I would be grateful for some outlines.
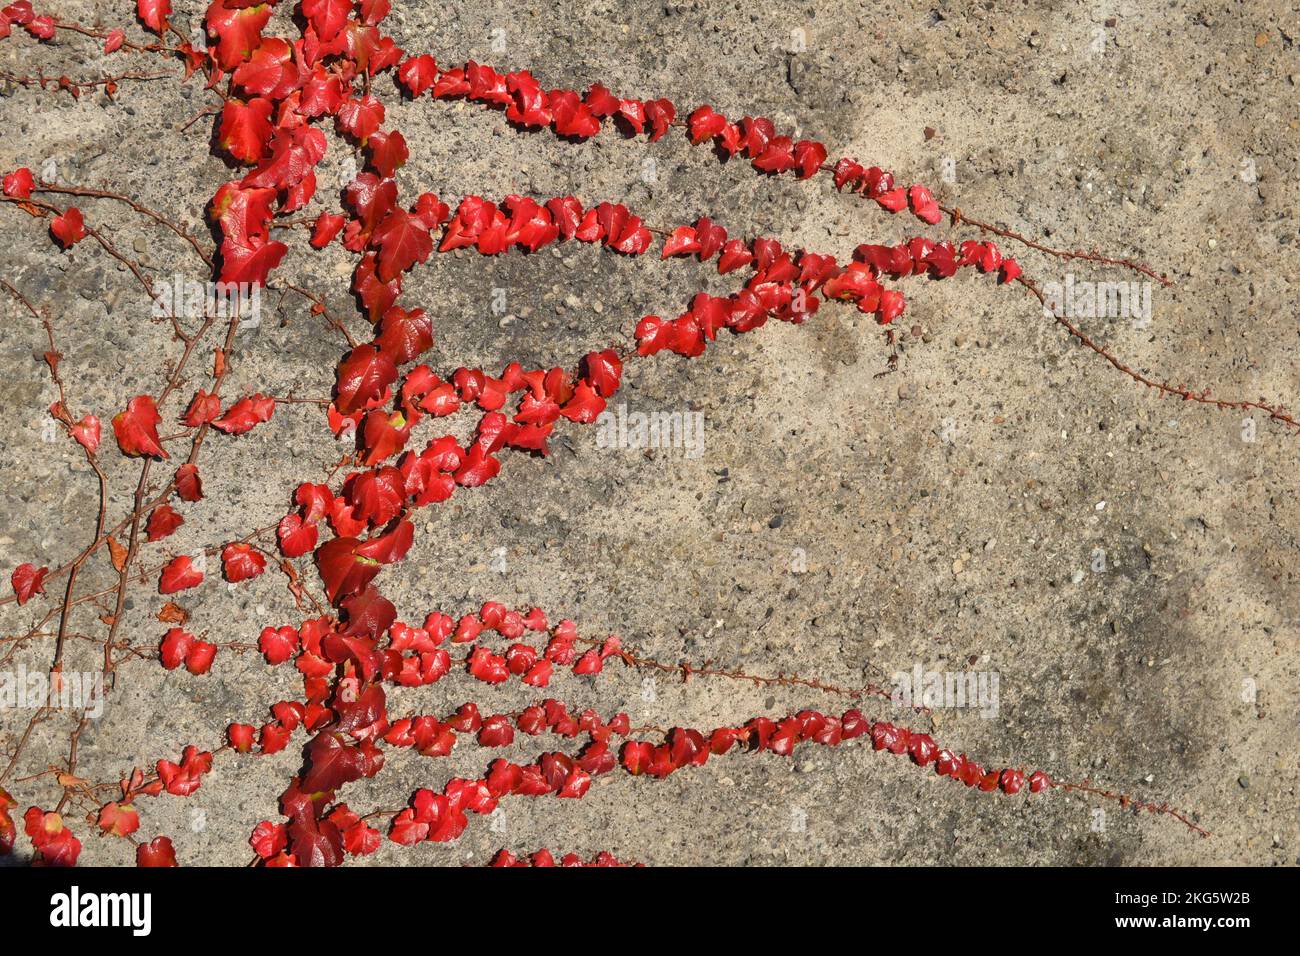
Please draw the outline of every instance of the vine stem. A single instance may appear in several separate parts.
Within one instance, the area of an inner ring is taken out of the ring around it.
[[[1262,398],[1256,401],[1237,399],[1220,399],[1211,397],[1209,388],[1197,392],[1183,385],[1172,385],[1165,381],[1158,381],[1130,367],[1080,329],[1058,310],[1048,304],[1045,294],[1032,280],[1022,275],[1014,280],[1028,290],[1059,325],[1081,344],[1100,357],[1117,370],[1139,384],[1155,390],[1161,394],[1214,407],[1223,410],[1256,411],[1267,413],[1271,419],[1299,429],[1300,423],[1283,406],[1270,403]]]
[[[938,208],[949,216],[953,227],[968,224],[981,231],[1017,242],[1027,247],[1062,260],[1080,260],[1098,264],[1121,267],[1146,275],[1164,287],[1171,287],[1175,284],[1165,275],[1142,263],[1130,259],[1109,257],[1097,251],[1067,250],[1052,248],[1012,230],[996,226],[967,216],[958,208],[938,204]]]

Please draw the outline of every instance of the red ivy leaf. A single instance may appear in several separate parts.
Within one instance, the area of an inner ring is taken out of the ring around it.
[[[378,131],[384,120],[385,111],[382,102],[371,96],[366,96],[360,99],[351,99],[342,104],[336,114],[338,127],[363,145],[371,135]]]
[[[198,472],[197,466],[191,463],[186,463],[179,467],[175,475],[175,485],[178,493],[182,499],[188,502],[197,502],[203,498],[202,484]]]
[[[113,418],[112,424],[117,441],[123,453],[130,456],[153,456],[165,459],[169,457],[160,444],[157,427],[161,420],[153,398],[147,394],[131,399],[125,411],[121,412]]]
[[[29,198],[35,181],[29,168],[21,167],[3,177],[3,191],[6,196],[23,199]]]
[[[273,131],[270,121],[272,105],[268,99],[257,97],[245,103],[233,98],[227,100],[222,113],[219,144],[240,162],[252,165],[260,161],[265,153]]]
[[[280,521],[277,531],[281,552],[287,557],[292,558],[299,557],[313,550],[317,546],[318,530],[316,524],[306,522],[297,514],[288,514]]]
[[[369,401],[380,397],[386,388],[397,379],[397,369],[394,360],[389,354],[372,345],[361,345],[354,349],[339,365],[337,385],[337,409],[344,414],[350,414],[363,406]]]
[[[370,136],[367,147],[370,155],[370,163],[383,178],[391,178],[399,167],[404,165],[409,157],[409,152],[404,138],[399,131],[395,130],[386,133],[377,132]]]
[[[116,802],[110,802],[101,809],[98,818],[98,824],[104,832],[123,838],[139,829],[139,820],[137,811],[129,805],[123,805]]]
[[[220,68],[229,71],[234,69],[258,47],[261,41],[261,31],[271,17],[272,11],[270,5],[266,3],[236,8],[227,6],[227,0],[217,0],[209,6],[206,15],[207,33],[218,40],[213,56]],[[230,0],[232,4],[243,0]],[[168,0],[159,0],[160,3],[168,3]]]
[[[87,235],[82,215],[79,209],[75,207],[69,207],[65,212],[51,220],[50,231],[65,249],[70,248]]]
[[[242,399],[229,408],[223,416],[212,421],[212,426],[228,434],[241,434],[247,432],[260,423],[269,421],[273,414],[275,406],[274,400],[257,393]]]
[[[209,394],[204,390],[200,389],[194,397],[181,421],[189,427],[198,427],[211,421],[219,415],[221,410],[218,396]]]
[[[179,514],[168,504],[158,506],[150,515],[147,524],[147,537],[150,542],[163,539],[173,533],[183,522],[183,517]]]
[[[303,14],[309,21],[322,42],[327,43],[335,38],[343,28],[353,8],[353,0],[303,0],[302,7]]]
[[[161,574],[159,588],[160,593],[168,594],[198,586],[204,579],[204,573],[192,567],[191,558],[187,555],[181,555],[170,562],[163,570]]]
[[[398,68],[398,77],[413,98],[417,98],[432,86],[437,76],[437,67],[434,58],[428,55],[420,55],[408,59]]]
[[[168,25],[167,18],[171,12],[171,5],[170,0],[138,0],[138,14],[140,19],[150,30],[161,35],[166,31]]]
[[[346,744],[338,734],[325,732],[316,736],[308,746],[307,753],[310,766],[301,784],[302,791],[307,794],[334,791],[344,784],[362,778],[366,762],[359,748]]]
[[[395,305],[384,313],[376,343],[383,352],[391,356],[395,363],[401,365],[411,361],[433,345],[432,319],[421,309],[406,310]]]
[[[299,634],[294,628],[286,626],[278,628],[265,627],[259,637],[259,649],[269,663],[273,665],[281,664],[287,661],[297,653],[299,645]]]
[[[310,243],[315,249],[320,249],[332,242],[346,221],[342,215],[323,211],[318,217],[314,224]]]
[[[243,543],[232,543],[224,548],[222,554],[223,567],[226,578],[232,583],[237,583],[260,575],[264,571],[266,562],[262,554],[250,545]]]
[[[619,388],[622,364],[616,351],[612,348],[599,352],[588,353],[583,360],[584,374],[602,398],[608,398]]]
[[[44,594],[43,581],[49,570],[47,567],[36,568],[32,563],[23,563],[12,572],[11,583],[20,606],[25,604],[34,594]]]
[[[334,603],[338,598],[361,592],[379,572],[381,566],[379,561],[356,554],[356,548],[363,543],[356,538],[338,537],[325,543],[316,551],[316,559],[329,600]]]
[[[137,866],[144,868],[166,868],[178,866],[172,841],[166,836],[159,836],[149,843],[138,845],[136,855]]]
[[[433,241],[427,228],[421,221],[400,208],[391,210],[376,229],[373,238],[379,249],[378,264],[378,277],[383,282],[389,282],[418,262],[423,263],[433,250]]]
[[[78,422],[70,426],[70,432],[73,438],[77,441],[89,452],[95,452],[100,442],[101,436],[101,428],[99,419],[92,415],[86,415]]]

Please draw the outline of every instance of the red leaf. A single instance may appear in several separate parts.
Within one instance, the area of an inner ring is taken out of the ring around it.
[[[671,101],[664,98],[644,103],[646,115],[652,126],[653,130],[649,138],[650,143],[656,141],[663,136],[675,118],[675,108]]]
[[[160,593],[168,594],[195,587],[204,581],[204,573],[193,568],[191,558],[187,555],[181,555],[170,562],[163,570],[161,574],[159,588]]]
[[[622,365],[616,351],[612,348],[603,351],[589,353],[583,358],[584,374],[602,398],[609,398],[619,387]]]
[[[184,518],[166,503],[158,507],[150,514],[147,524],[147,537],[150,542],[163,539],[173,533],[183,522]]]
[[[718,270],[720,274],[725,274],[749,264],[754,260],[753,254],[743,241],[739,239],[732,239],[724,244],[718,264]]]
[[[358,556],[375,560],[383,564],[390,564],[401,560],[410,549],[414,535],[414,526],[408,519],[401,519],[389,533],[369,540],[357,546],[354,551]]]
[[[339,537],[327,542],[316,551],[316,560],[329,599],[333,604],[337,599],[361,592],[380,571],[380,562],[357,554],[355,549],[362,544],[357,538]]]
[[[798,166],[799,172],[798,178],[803,179],[809,178],[817,172],[826,159],[827,153],[825,146],[819,142],[807,140],[801,140],[794,147],[794,159]]]
[[[433,241],[428,230],[420,220],[400,208],[391,210],[376,229],[373,238],[379,249],[378,264],[378,277],[383,282],[389,282],[418,262],[423,263],[433,251]]]
[[[243,543],[232,543],[224,548],[222,554],[223,567],[226,578],[232,583],[237,583],[260,575],[265,569],[265,557],[250,545]]]
[[[259,637],[259,649],[269,663],[273,665],[281,664],[287,661],[297,653],[299,646],[299,633],[292,627],[285,626],[278,628],[265,627]]]
[[[129,805],[123,805],[116,802],[110,802],[101,808],[98,818],[98,824],[105,833],[120,837],[124,837],[139,829],[139,820],[137,811]]]
[[[937,224],[940,220],[942,215],[938,205],[931,193],[925,186],[916,183],[908,191],[908,198],[913,212],[917,217],[930,224]]]
[[[897,212],[904,208],[907,204],[907,196],[906,191],[901,188],[897,188],[882,193],[878,196],[874,197],[879,205],[891,212]]]
[[[346,744],[339,735],[332,733],[321,733],[312,740],[307,749],[309,768],[302,781],[301,788],[304,793],[310,794],[336,790],[344,784],[362,778],[365,765],[360,749]]]
[[[160,658],[163,668],[173,670],[182,665],[196,641],[193,635],[181,628],[175,627],[169,629],[164,636],[160,646]]]
[[[212,421],[213,427],[229,434],[241,434],[250,430],[258,424],[270,420],[275,408],[274,400],[257,393],[242,399],[229,408],[223,416]]]
[[[384,120],[385,111],[381,102],[370,95],[359,99],[350,99],[341,105],[336,114],[338,127],[363,145],[371,135],[378,131]]]
[[[688,119],[689,134],[692,143],[696,145],[721,133],[727,124],[726,117],[717,113],[708,105],[703,105],[694,111]]]
[[[44,594],[43,581],[49,570],[47,567],[36,568],[32,563],[23,563],[12,572],[11,583],[19,605],[24,605],[34,594]]]
[[[273,13],[269,4],[261,4],[233,9],[226,6],[224,0],[218,0],[210,5],[206,14],[207,33],[218,40],[213,56],[220,68],[229,71],[234,69],[258,47],[261,41],[261,31]],[[160,5],[169,5],[168,0],[158,0]]]
[[[202,775],[211,770],[212,756],[210,752],[199,752],[195,746],[185,746],[180,766],[168,760],[159,760],[156,767],[158,775],[164,784],[166,791],[175,796],[189,796],[199,789]]]
[[[61,816],[57,813],[47,813],[33,806],[24,816],[24,828],[40,855],[32,865],[71,867],[75,865],[81,849],[81,843],[64,824]]]
[[[382,842],[382,835],[380,831],[360,821],[355,824],[343,830],[343,844],[348,853],[355,856],[362,855],[367,855],[376,851]]]
[[[100,420],[95,416],[87,414],[78,422],[70,426],[70,432],[73,438],[77,441],[89,452],[94,453],[99,445],[101,434]]]
[[[333,240],[343,226],[345,221],[343,215],[326,212],[322,212],[315,222],[310,243],[316,249],[324,248]]]
[[[399,167],[404,165],[409,157],[409,152],[404,138],[399,131],[394,130],[386,133],[377,132],[370,136],[367,145],[371,164],[382,177],[391,178]]]
[[[690,254],[700,251],[700,245],[696,237],[696,230],[689,226],[680,226],[674,230],[670,237],[664,243],[661,258],[666,259],[675,255]]]
[[[586,424],[594,422],[607,405],[604,398],[584,380],[578,382],[574,392],[574,396],[561,408],[561,415],[575,422]]]
[[[187,427],[198,427],[211,421],[219,415],[221,410],[219,396],[211,395],[201,388],[195,395],[181,420]]]
[[[153,398],[147,394],[131,399],[125,411],[121,412],[113,418],[112,424],[118,444],[124,454],[132,456],[153,456],[165,459],[169,457],[160,444],[157,427],[161,420]]]
[[[50,227],[51,232],[65,249],[69,248],[82,239],[87,235],[82,215],[79,209],[75,207],[69,207],[65,212],[52,220]]]
[[[175,486],[180,497],[186,502],[197,502],[203,498],[202,484],[198,472],[197,466],[191,463],[185,463],[178,468],[175,475]]]
[[[275,101],[282,100],[301,86],[305,77],[299,67],[300,60],[294,58],[294,49],[284,38],[270,37],[263,40],[250,59],[238,67],[233,74],[233,82],[246,92],[267,97]]]
[[[159,836],[147,844],[141,844],[137,847],[136,856],[137,866],[144,868],[166,868],[178,866],[173,844],[168,836]]]
[[[349,414],[382,395],[385,389],[395,381],[397,376],[396,364],[391,356],[373,345],[361,345],[354,349],[339,365],[336,404],[340,412]]]
[[[238,753],[245,754],[252,751],[255,741],[255,729],[252,725],[233,723],[227,727],[227,738],[232,748]]]
[[[23,199],[29,198],[35,181],[29,168],[21,167],[3,177],[3,191],[6,196]]]
[[[346,23],[354,5],[353,0],[302,0],[302,12],[316,32],[321,41],[327,43],[335,38],[343,28]]]
[[[408,59],[398,68],[398,77],[413,98],[417,98],[432,86],[437,77],[437,67],[434,58],[428,55],[420,55]]]
[[[621,760],[624,766],[631,775],[638,775],[647,771],[654,749],[650,743],[646,742],[629,741],[624,744],[621,754]]]
[[[375,323],[379,322],[383,314],[393,306],[401,290],[401,281],[400,277],[386,283],[377,278],[376,254],[368,251],[358,263],[354,273],[352,287],[365,307],[368,318]],[[348,246],[351,224],[345,233],[344,246]]]
[[[287,847],[287,832],[284,824],[274,824],[269,821],[262,821],[255,828],[249,842],[259,857],[265,860],[274,857]]]
[[[306,522],[297,514],[288,514],[279,522],[277,533],[281,551],[286,557],[293,558],[299,557],[313,550],[318,540],[318,530],[316,524]]]
[[[273,132],[270,120],[272,105],[270,101],[261,97],[256,97],[245,103],[233,98],[227,100],[222,113],[219,144],[240,162],[251,165],[259,162],[264,155]]]
[[[409,311],[394,305],[384,313],[376,343],[381,350],[391,356],[394,363],[400,365],[408,363],[432,346],[434,341],[431,317],[427,316],[424,310],[418,308]]]
[[[362,445],[366,452],[362,462],[365,466],[372,466],[397,453],[405,446],[411,429],[401,412],[390,413],[381,409],[373,409],[366,417],[362,432]]]
[[[208,672],[217,652],[216,645],[199,640],[195,640],[186,655],[185,662],[186,667],[192,674],[201,675]]]
[[[246,283],[259,286],[264,285],[269,272],[278,266],[287,251],[287,245],[277,241],[267,241],[259,237],[253,237],[243,244],[229,239],[223,240],[221,247],[221,264],[220,281],[227,283]]]
[[[140,19],[150,30],[161,35],[167,30],[167,18],[171,12],[171,5],[170,0],[138,0],[138,14]]]

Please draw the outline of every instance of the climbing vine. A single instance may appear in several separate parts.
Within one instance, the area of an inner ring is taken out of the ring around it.
[[[161,80],[201,83],[216,105],[195,117],[215,126],[214,148],[241,171],[204,201],[219,244],[124,193],[45,182],[23,167],[5,172],[1,199],[8,211],[41,220],[57,253],[88,242],[126,268],[153,301],[181,349],[161,388],[114,409],[83,409],[68,390],[50,312],[3,275],[0,287],[41,328],[54,399],[48,414],[77,446],[98,481],[100,505],[93,536],[80,551],[53,567],[26,560],[12,573],[13,604],[48,601],[31,630],[6,640],[5,661],[37,639],[49,641],[52,684],[61,680],[73,609],[107,602],[99,646],[106,677],[124,666],[184,669],[200,681],[232,653],[259,653],[271,667],[295,668],[303,693],[227,727],[224,739],[196,742],[111,782],[80,778],[77,747],[90,715],[72,721],[67,758],[51,772],[11,781],[36,725],[54,716],[45,705],[18,734],[1,770],[0,852],[14,852],[20,823],[38,864],[74,865],[87,827],[135,843],[141,866],[175,865],[186,853],[165,835],[141,836],[150,800],[191,796],[220,765],[302,746],[303,764],[280,796],[279,816],[256,825],[248,845],[263,865],[333,866],[383,843],[454,842],[476,816],[518,797],[582,799],[598,775],[621,772],[658,779],[737,753],[788,757],[800,746],[868,745],[972,790],[1025,800],[1071,791],[1169,817],[1206,836],[1195,815],[1029,767],[988,765],[936,741],[925,727],[908,728],[867,715],[891,697],[881,686],[841,687],[815,678],[655,660],[617,638],[584,636],[573,621],[492,601],[467,614],[431,609],[421,622],[402,621],[382,590],[385,569],[405,559],[416,537],[415,513],[500,478],[512,454],[547,456],[555,430],[595,423],[632,366],[647,376],[670,354],[689,359],[773,321],[802,325],[823,308],[854,308],[876,320],[888,345],[911,279],[980,278],[1048,300],[1003,246],[1137,272],[1166,285],[1172,280],[1141,263],[1083,250],[1055,249],[940,203],[929,188],[782,132],[768,119],[621,95],[598,83],[584,90],[549,89],[527,69],[504,70],[476,62],[441,66],[428,54],[403,50],[382,30],[389,0],[301,0],[296,17],[275,20],[296,34],[272,34],[273,3],[213,0],[204,17],[206,42],[197,44],[171,27],[169,0],[139,0],[135,21],[106,29],[65,22],[21,0],[0,10],[0,35],[101,44],[103,53],[159,66],[81,78],[4,74],[4,81],[72,97]],[[970,239],[912,237],[894,244],[859,244],[849,262],[763,236],[734,236],[717,215],[682,223],[653,223],[650,211],[579,197],[401,195],[394,176],[417,145],[386,124],[385,99],[461,99],[496,113],[515,130],[548,130],[572,148],[598,135],[654,142],[675,135],[759,174],[825,182],[850,200]],[[438,370],[418,361],[434,344],[434,318],[404,293],[404,278],[436,255],[526,255],[565,242],[596,245],[611,255],[690,261],[734,278],[730,294],[697,293],[679,315],[629,317],[630,344],[596,346],[571,367]],[[177,238],[222,288],[275,288],[298,299],[346,344],[329,398],[227,393],[226,385],[240,309],[190,315],[84,212],[113,203]],[[332,471],[286,489],[283,518],[199,554],[167,557],[167,540],[204,502],[203,475],[221,463],[201,456],[214,432],[237,439],[293,403],[314,404],[330,432],[356,444]],[[840,705],[708,728],[635,726],[629,714],[580,711],[558,699],[568,675],[595,675],[618,666],[680,677],[789,687]],[[245,638],[192,634],[179,597],[214,574],[235,585],[267,573],[282,575],[298,616]],[[414,792],[402,808],[355,809],[391,747],[444,758],[456,747],[502,748],[535,736],[552,742],[529,763],[485,756],[481,776]],[[302,287],[277,272],[296,234],[314,250],[339,244],[356,259],[350,288],[370,331],[360,340],[326,306],[322,290]],[[1288,428],[1298,423],[1283,407],[1264,400],[1229,399],[1135,371],[1058,313],[1064,331],[1122,374],[1159,394],[1218,408],[1261,411]],[[329,126],[365,158],[336,208],[296,218],[317,195],[316,169],[327,152]],[[119,635],[129,585],[148,579],[161,596],[157,653],[142,655]],[[449,713],[393,713],[386,690],[456,680],[479,691]],[[104,455],[138,459],[139,478],[127,513],[109,514]],[[490,687],[512,681],[537,689],[537,703],[509,714],[490,707]],[[542,850],[522,859],[503,849],[498,865],[619,864],[608,852],[587,861]],[[107,590],[78,588],[79,571],[106,556],[117,577]],[[477,419],[464,443],[439,427],[454,415]],[[35,801],[20,814],[15,792]]]

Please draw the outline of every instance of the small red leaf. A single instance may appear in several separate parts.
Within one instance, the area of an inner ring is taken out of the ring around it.
[[[20,606],[24,604],[34,595],[44,593],[43,581],[49,570],[47,567],[36,568],[32,563],[23,563],[12,572],[11,583]]]
[[[232,543],[224,548],[222,554],[223,567],[226,578],[232,583],[237,583],[260,575],[265,569],[266,560],[260,551],[245,543]]]
[[[274,412],[275,404],[274,400],[257,393],[239,400],[219,418],[212,421],[212,426],[228,434],[243,434],[259,424],[270,420]]]
[[[75,207],[69,207],[66,211],[52,220],[50,227],[51,232],[65,249],[69,248],[82,239],[87,235],[82,215],[79,209]]]
[[[138,867],[147,868],[166,868],[178,866],[172,841],[167,836],[159,836],[149,843],[137,846],[136,858]]]
[[[150,542],[163,539],[173,533],[184,521],[183,517],[179,514],[168,504],[162,504],[150,514],[147,524],[147,537]]]
[[[163,570],[160,578],[159,591],[164,594],[168,594],[195,587],[204,581],[204,573],[193,567],[191,559],[188,555],[181,555],[170,562]]]
[[[153,399],[150,395],[140,395],[130,400],[127,409],[114,417],[112,424],[118,444],[123,453],[132,456],[151,456],[165,458],[170,457],[160,444],[156,426],[162,421]]]

